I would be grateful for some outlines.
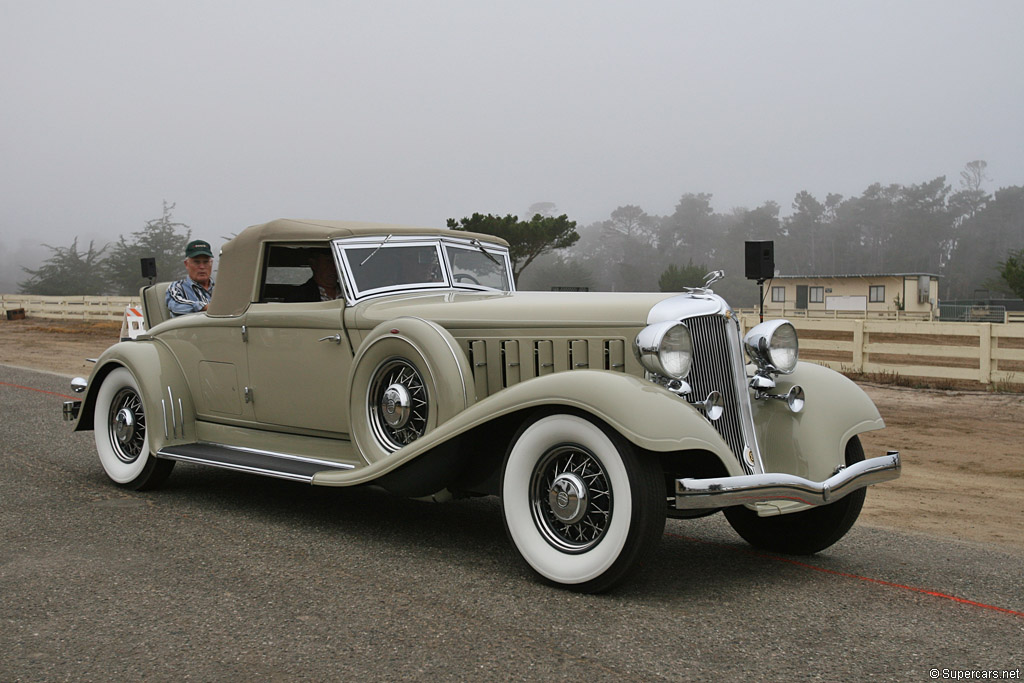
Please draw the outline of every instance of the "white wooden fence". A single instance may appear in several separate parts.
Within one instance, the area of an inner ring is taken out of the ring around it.
[[[830,320],[853,320],[857,319],[870,320],[918,321],[943,321],[939,316],[930,311],[926,312],[892,310],[874,311],[789,309],[784,306],[780,308],[766,308],[765,315],[772,318]],[[1024,322],[1024,312],[1000,310],[996,311],[976,306],[974,321],[984,318],[983,322]],[[739,309],[742,314],[758,314],[757,309]]]
[[[973,381],[986,385],[1024,384],[1024,323],[949,323],[863,319],[841,320],[788,318],[798,330],[801,359],[814,361],[844,372]],[[745,313],[740,316],[744,333],[759,322],[759,315]]]
[[[125,308],[130,305],[139,305],[140,301],[138,297],[119,296],[86,296],[82,295],[62,296],[50,296],[15,294],[0,294],[0,313],[5,319],[7,310],[23,309],[28,317],[65,319],[106,320],[121,320],[124,316]]]

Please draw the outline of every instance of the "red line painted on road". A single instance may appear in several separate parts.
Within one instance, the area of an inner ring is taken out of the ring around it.
[[[883,580],[825,568],[788,558],[766,554],[750,550],[737,548],[724,544],[676,534],[666,533],[665,535],[684,540],[716,546],[762,558],[778,561],[813,571],[885,586],[924,594],[958,603],[1009,614],[1018,617],[1024,618],[1024,612],[979,602],[928,589],[911,586]]]
[[[52,395],[68,399],[75,399],[76,397],[54,392],[5,382],[0,382],[0,385],[37,392],[45,394]]]

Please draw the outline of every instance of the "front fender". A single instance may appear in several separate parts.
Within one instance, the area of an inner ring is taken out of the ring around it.
[[[312,484],[344,486],[369,482],[422,454],[468,431],[500,417],[522,410],[552,406],[563,407],[583,411],[603,421],[636,446],[650,451],[663,452],[686,450],[703,450],[712,452],[720,459],[730,475],[744,474],[734,456],[708,420],[692,406],[660,386],[633,376],[603,371],[575,370],[531,379],[512,386],[475,403],[411,444],[368,466],[354,471],[322,472],[314,476]],[[495,448],[505,448],[508,444],[494,444]]]
[[[815,481],[823,481],[833,475],[837,467],[845,464],[845,447],[850,438],[859,433],[885,428],[884,422],[874,404],[861,388],[840,373],[812,363],[800,362],[792,374],[779,376],[774,394],[785,395],[793,385],[801,385],[805,392],[805,404],[801,413],[793,414],[782,401],[770,400],[752,401],[755,426],[766,472],[786,473]]]
[[[122,341],[108,348],[99,358],[89,378],[85,396],[74,431],[93,430],[96,395],[105,377],[117,367],[125,367],[133,374],[141,391],[147,418],[150,448],[154,453],[165,445],[196,441],[194,404],[181,368],[167,347],[157,340]]]

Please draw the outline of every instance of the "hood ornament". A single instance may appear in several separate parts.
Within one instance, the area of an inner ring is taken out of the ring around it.
[[[705,275],[705,282],[703,286],[699,287],[684,287],[682,291],[690,295],[705,295],[714,293],[710,288],[712,284],[724,278],[725,274],[724,270],[716,270]]]
[[[706,290],[710,290],[711,285],[716,282],[724,278],[725,274],[724,270],[716,270],[709,273],[705,276],[705,282],[702,288]]]

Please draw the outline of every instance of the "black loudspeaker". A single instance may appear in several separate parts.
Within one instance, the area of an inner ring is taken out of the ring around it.
[[[774,241],[746,241],[745,246],[745,278],[755,280],[766,280],[774,277],[775,268],[774,259]]]
[[[156,267],[156,260],[152,257],[141,259],[141,272],[143,278],[155,278],[157,274]]]

